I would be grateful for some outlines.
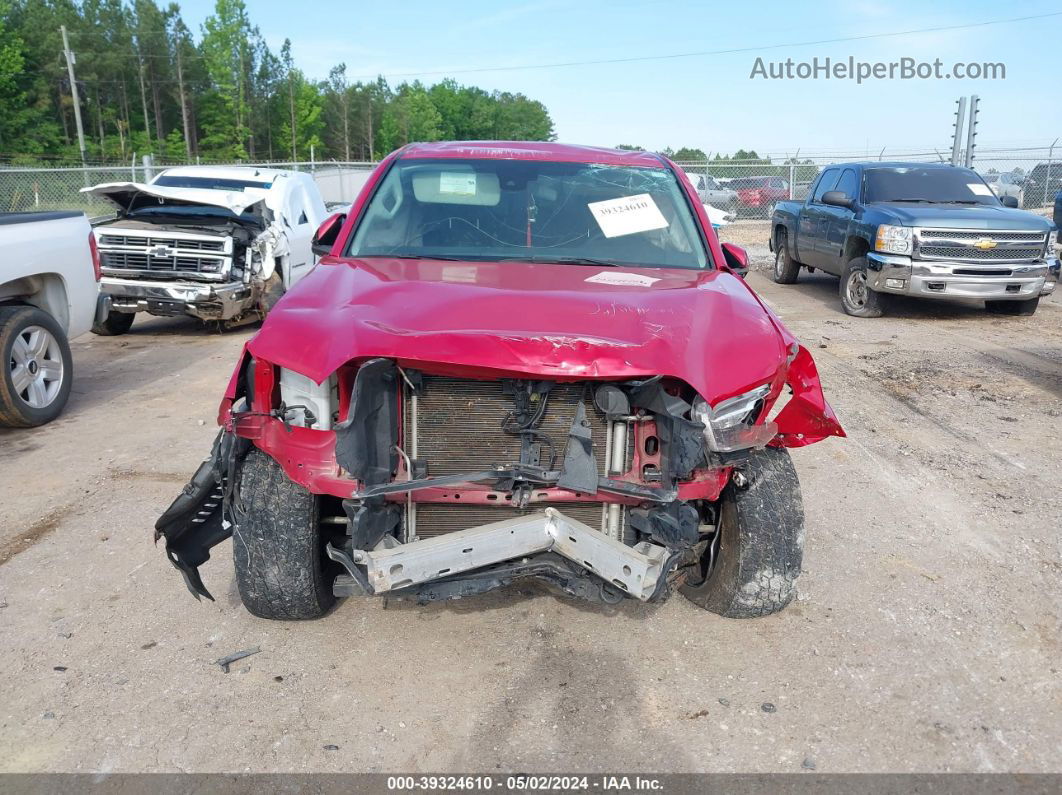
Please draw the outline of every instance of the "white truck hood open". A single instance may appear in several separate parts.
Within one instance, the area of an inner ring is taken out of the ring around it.
[[[229,191],[201,188],[166,187],[132,182],[115,182],[102,184],[81,189],[81,192],[110,201],[119,209],[126,210],[139,195],[148,195],[161,200],[159,204],[167,204],[187,206],[212,206],[229,210],[238,216],[249,208],[265,200],[267,191],[259,191],[252,188],[241,191]]]

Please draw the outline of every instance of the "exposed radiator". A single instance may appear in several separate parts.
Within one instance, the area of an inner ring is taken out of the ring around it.
[[[501,381],[478,381],[443,377],[425,376],[423,393],[418,400],[417,428],[418,432],[417,457],[428,461],[428,474],[434,476],[469,472],[520,462],[521,438],[502,431],[502,422],[515,405],[512,396],[504,394]],[[601,472],[603,468],[607,426],[603,416],[594,409],[591,395],[585,384],[555,384],[549,394],[547,410],[538,431],[552,441],[556,468],[560,467],[578,400],[585,400],[592,433],[594,452]],[[405,451],[412,452],[410,401],[406,401]],[[547,468],[550,462],[544,457],[540,464]]]
[[[513,396],[504,394],[502,381],[482,381],[425,375],[423,390],[417,401],[417,459],[427,462],[429,477],[478,471],[520,462],[521,438],[503,431],[502,422],[514,408]],[[594,408],[592,392],[586,383],[557,384],[549,392],[546,412],[537,430],[553,444],[553,467],[561,467],[572,421],[579,401],[585,401],[599,473],[603,474],[607,432],[607,420]],[[544,509],[549,503],[532,503],[523,511],[507,505],[465,505],[420,503],[416,510],[416,530],[418,537],[428,537],[501,520]],[[593,503],[558,503],[553,507],[595,529],[602,528],[602,504]],[[403,448],[412,455],[412,400],[405,400]],[[540,466],[550,467],[549,445],[543,444]]]

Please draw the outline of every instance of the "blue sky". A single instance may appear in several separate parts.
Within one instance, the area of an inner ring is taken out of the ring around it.
[[[252,19],[275,49],[288,36],[298,65],[311,77],[324,78],[332,65],[343,60],[351,77],[382,74],[396,84],[395,75],[420,72],[425,83],[437,81],[447,72],[461,83],[525,93],[548,106],[561,141],[596,145],[639,144],[651,149],[688,145],[712,152],[755,148],[758,152],[873,153],[949,146],[954,100],[961,95],[981,96],[979,147],[1045,145],[1062,135],[1062,77],[1057,52],[1062,16],[972,29],[933,32],[871,40],[617,64],[469,73],[463,70],[753,47],[953,25],[1062,11],[1062,2],[1043,0],[1009,3],[991,1],[825,0],[816,4],[765,0],[720,3],[611,0],[528,0],[513,2],[369,2],[247,0]],[[955,62],[1004,62],[1006,80],[878,80],[862,83],[832,80],[767,81],[748,77],[758,55],[766,61],[856,58],[867,61],[893,61],[905,56],[928,61],[939,57],[948,69]],[[188,26],[195,31],[213,8],[213,0],[187,0],[181,4]]]

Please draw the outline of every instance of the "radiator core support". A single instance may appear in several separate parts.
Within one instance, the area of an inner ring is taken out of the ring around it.
[[[350,558],[355,565],[364,566],[372,593],[380,594],[459,574],[506,561],[551,552],[561,555],[598,576],[618,589],[641,601],[647,601],[658,591],[669,554],[668,548],[647,542],[630,547],[552,508],[541,512],[450,533],[408,544],[395,545],[370,551],[354,549]]]

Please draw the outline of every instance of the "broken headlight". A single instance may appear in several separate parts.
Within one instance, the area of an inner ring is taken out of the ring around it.
[[[770,385],[763,385],[740,395],[727,399],[712,407],[702,398],[698,397],[693,404],[692,415],[694,419],[704,424],[706,441],[709,449],[715,452],[727,452],[764,446],[777,434],[777,425],[773,422],[756,425],[763,413],[770,390]]]

